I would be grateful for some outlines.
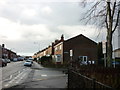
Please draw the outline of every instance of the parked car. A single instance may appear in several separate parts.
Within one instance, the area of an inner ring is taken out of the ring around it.
[[[18,61],[23,61],[25,59],[22,57],[18,57]]]
[[[4,59],[2,59],[2,67],[7,66],[7,61]]]
[[[32,66],[32,62],[30,60],[26,60],[28,61],[25,61],[24,66],[30,66],[31,67]]]
[[[32,64],[33,62],[33,60],[32,59],[28,59],[27,61],[31,61]]]
[[[16,58],[14,58],[13,61],[16,62],[19,60]]]
[[[11,62],[10,59],[5,59],[7,63],[10,63]]]

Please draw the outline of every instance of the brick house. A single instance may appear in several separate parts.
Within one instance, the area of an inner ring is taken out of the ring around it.
[[[48,46],[48,47],[40,51],[33,55],[33,58],[38,58],[38,59],[42,57],[43,56],[48,56],[52,55],[52,46]]]
[[[17,54],[14,52],[4,47],[6,46],[3,44],[2,45],[2,58],[4,59],[8,58],[7,59],[13,60],[13,58],[17,58]]]
[[[64,39],[63,35],[62,35],[60,40],[56,40],[54,41],[56,42],[52,43],[53,49],[53,54],[52,57],[53,55],[53,60],[55,63],[56,64],[63,64],[63,45]]]
[[[41,58],[43,56],[52,55],[53,61],[56,64],[61,64],[66,63],[71,60],[70,53],[71,50],[72,52],[72,60],[75,60],[82,59],[82,61],[86,61],[87,62],[89,61],[91,63],[95,63],[97,60],[97,43],[88,38],[81,34],[77,36],[69,39],[68,40],[64,40],[64,39],[63,35],[62,35],[60,40],[54,40],[56,41],[52,43],[52,46],[50,46],[47,48],[42,50],[35,54],[34,53],[34,57],[39,58]]]
[[[95,63],[97,60],[97,43],[93,41],[81,34],[77,36],[64,41],[62,41],[58,43],[55,45],[54,46],[54,57],[57,63],[58,63],[58,62],[62,64],[67,62],[71,60],[70,54],[70,50],[72,54],[71,57],[72,55],[72,60],[75,60],[82,59],[82,61],[89,61],[91,63]]]

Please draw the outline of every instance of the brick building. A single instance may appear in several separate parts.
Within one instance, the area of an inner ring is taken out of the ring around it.
[[[56,65],[57,64],[63,64],[63,45],[64,39],[63,35],[62,35],[60,40],[54,40],[56,41],[52,44],[53,46],[53,52],[54,50],[53,55],[53,59]]]
[[[52,49],[53,51],[52,46],[48,46],[48,47],[38,52],[33,55],[33,58],[38,58],[38,59],[42,57],[43,56],[48,56],[52,55],[52,51],[53,53]]]
[[[49,48],[44,49],[41,51],[40,51],[34,55],[34,57],[39,58],[43,56],[52,55],[53,60],[55,64],[61,64],[69,62],[71,59],[75,61],[76,60],[81,59],[83,61],[90,62],[92,65],[92,63],[96,63],[97,59],[98,59],[97,56],[97,43],[88,38],[81,34],[79,35],[74,37],[67,40],[64,40],[64,39],[63,35],[62,35],[60,40],[54,40],[56,41],[52,43],[52,46],[47,47]]]
[[[91,63],[95,63],[97,60],[97,43],[86,37],[83,35],[81,34],[77,36],[69,39],[64,42],[63,45],[63,61],[66,61],[71,60],[71,57],[73,61],[74,60],[82,59],[82,61],[84,61],[88,62],[89,61]],[[73,53],[72,54],[72,55],[69,54]]]
[[[14,52],[4,47],[6,46],[3,44],[2,45],[2,58],[4,59],[8,58],[6,59],[14,60],[12,59],[17,57],[17,54]]]
[[[80,59],[82,59],[82,61],[88,62],[92,63],[91,64],[96,62],[97,60],[97,43],[93,41],[81,34],[77,36],[64,41],[62,41],[58,43],[55,45],[54,46],[54,61],[56,61],[56,63],[62,63],[60,64],[66,63],[72,59],[74,61]]]

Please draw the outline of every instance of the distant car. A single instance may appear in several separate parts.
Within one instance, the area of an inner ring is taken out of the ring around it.
[[[31,61],[29,62],[33,63],[33,60],[28,59],[27,61]]]
[[[5,59],[7,63],[10,63],[11,62],[10,59]]]
[[[4,59],[2,59],[2,67],[7,66],[7,61]]]
[[[19,60],[16,58],[14,58],[13,61],[16,62]]]
[[[32,66],[32,62],[28,60],[24,63],[24,66],[30,66],[31,67]]]
[[[33,60],[35,59],[32,58],[27,59],[30,60],[33,64]]]

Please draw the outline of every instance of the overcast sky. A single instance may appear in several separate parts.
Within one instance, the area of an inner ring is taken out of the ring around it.
[[[99,32],[98,31],[96,26],[92,25],[84,25],[82,21],[81,23],[80,20],[84,14],[85,10],[81,5],[79,2],[72,2],[72,0],[64,2],[65,1],[54,2],[54,0],[50,2],[51,1],[47,2],[47,0],[43,1],[45,0],[0,0],[0,44],[4,43],[6,46],[8,48],[16,52],[21,55],[32,55],[39,50],[41,50],[45,48],[49,45],[56,39],[60,39],[61,35],[64,34],[65,39],[68,39],[80,34],[82,34],[97,42],[103,40],[104,38],[103,30],[102,32],[101,30],[101,34],[98,38],[97,36]]]

